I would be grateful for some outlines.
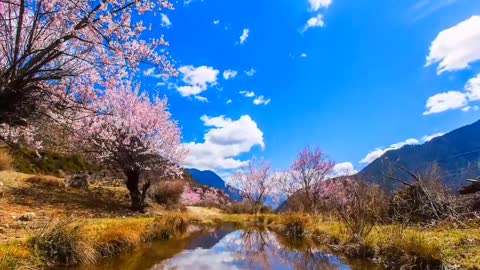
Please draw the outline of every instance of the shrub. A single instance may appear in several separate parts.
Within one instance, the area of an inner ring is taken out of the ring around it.
[[[456,218],[457,214],[454,208],[452,197],[443,183],[439,166],[435,164],[430,168],[416,174],[410,172],[410,176],[415,180],[411,184],[406,181],[402,182],[405,186],[394,194],[390,203],[389,210],[389,214],[392,220],[396,222],[400,222],[405,224],[412,223],[429,223],[433,221],[437,221],[449,218]],[[405,168],[401,170],[407,171]]]
[[[289,237],[293,238],[297,238],[302,237],[305,235],[306,227],[309,222],[309,221],[308,217],[302,215],[292,214],[290,215],[286,215],[282,216],[281,221],[280,221],[283,226],[282,232]]]
[[[250,203],[246,202],[233,202],[226,205],[222,206],[222,210],[229,214],[248,214],[252,212],[252,207]]]
[[[13,159],[6,150],[0,150],[0,171],[8,170],[12,168],[13,160]]]
[[[80,226],[67,222],[63,222],[53,225],[51,228],[45,227],[39,230],[29,241],[33,248],[47,264],[54,265],[67,265],[88,264],[95,263],[97,256],[95,250],[82,240],[80,232]]]
[[[351,242],[362,243],[364,240],[370,233],[374,226],[385,218],[387,205],[387,197],[379,186],[368,184],[357,177],[349,177],[342,183],[342,189],[336,188],[336,190],[341,190],[342,194],[335,196],[328,200],[329,203],[333,209],[336,209],[337,214],[344,223],[349,234]]]
[[[159,204],[164,205],[168,208],[175,207],[179,205],[180,201],[184,188],[184,183],[180,181],[164,181],[166,182],[161,182],[157,185],[151,188],[150,195],[155,202]]]

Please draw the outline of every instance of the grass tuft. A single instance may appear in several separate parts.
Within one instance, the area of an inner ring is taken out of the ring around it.
[[[45,261],[49,265],[64,265],[91,264],[97,261],[96,251],[82,239],[81,232],[81,225],[75,224],[68,222],[61,222],[47,228],[48,227],[43,228],[36,232],[34,236],[30,238],[29,242],[33,248],[38,254],[41,259]]]

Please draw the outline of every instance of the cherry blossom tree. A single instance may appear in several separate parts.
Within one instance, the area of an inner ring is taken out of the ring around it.
[[[146,93],[139,93],[139,86],[133,87],[131,81],[115,82],[109,81],[107,90],[103,96],[99,97],[91,107],[98,112],[95,116],[88,113],[78,121],[74,121],[74,144],[81,147],[83,151],[90,153],[98,160],[115,166],[123,171],[127,179],[126,185],[130,193],[132,204],[132,209],[143,212],[145,197],[153,179],[164,179],[170,176],[179,176],[182,172],[179,165],[187,152],[181,145],[181,132],[176,122],[172,120],[167,108],[167,99],[149,98]],[[141,174],[150,171],[154,172],[155,178],[149,177],[140,189],[140,178]]]
[[[141,63],[148,63],[158,66],[166,76],[177,75],[166,54],[159,54],[160,49],[168,44],[161,35],[155,39],[143,40],[142,35],[147,28],[139,18],[146,13],[154,14],[161,9],[172,9],[173,5],[166,0],[7,0],[0,3],[0,123],[12,126],[28,124],[29,119],[48,114],[53,111],[60,111],[74,107],[79,104],[86,103],[108,87],[104,83],[113,79],[118,81],[133,77]]]
[[[324,186],[321,183],[329,178],[333,170],[334,162],[328,158],[328,156],[317,147],[314,148],[306,147],[298,153],[297,159],[292,163],[288,177],[284,177],[284,187],[292,188],[293,187],[298,187],[299,192],[303,193],[302,200],[304,203],[304,209],[311,212],[315,212],[317,203],[318,203]]]
[[[250,161],[248,165],[233,173],[230,180],[230,185],[239,189],[242,197],[252,205],[253,211],[256,214],[264,204],[267,198],[275,199],[279,195],[275,180],[276,178],[272,177],[271,170],[271,163],[261,159],[258,160],[254,158]]]

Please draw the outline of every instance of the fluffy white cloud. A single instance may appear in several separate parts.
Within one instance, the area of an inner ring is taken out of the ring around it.
[[[412,138],[411,138],[401,142],[393,144],[388,147],[384,149],[382,148],[378,148],[371,152],[366,155],[360,162],[361,163],[365,163],[367,164],[372,162],[376,159],[380,157],[385,153],[388,151],[393,150],[399,149],[404,146],[407,145],[413,145],[418,144],[421,142],[419,140]]]
[[[218,25],[220,22],[220,20],[215,20],[214,19],[213,24]]]
[[[446,133],[438,132],[440,133],[436,133],[431,135],[426,135],[422,137],[422,141],[424,142],[428,142],[437,137],[443,136]]]
[[[246,28],[244,29],[243,30],[242,35],[240,37],[240,44],[244,44],[248,38],[249,36],[250,30]]]
[[[211,67],[205,66],[195,67],[191,65],[183,66],[178,69],[183,76],[182,81],[188,85],[176,87],[183,97],[184,96],[196,95],[206,90],[207,90],[208,86],[216,85],[219,71]]]
[[[161,26],[165,27],[169,28],[172,24],[169,18],[166,14],[162,13],[160,14],[161,16]]]
[[[350,175],[357,173],[352,163],[350,162],[342,162],[344,163],[339,163],[334,166],[333,171],[333,175],[334,177]]]
[[[254,99],[253,102],[256,105],[267,105],[269,104],[271,100],[270,98],[266,99],[265,98],[263,95],[261,96],[260,96]]]
[[[308,57],[306,53],[303,53],[299,56],[302,58],[307,58]]]
[[[477,76],[468,80],[465,86],[465,92],[456,91],[452,91],[440,93],[430,97],[427,101],[426,110],[423,114],[426,115],[443,112],[454,109],[460,109],[465,112],[469,111],[478,106],[467,106],[469,102],[480,101],[480,73]]]
[[[248,97],[250,98],[255,96],[255,93],[253,91],[249,91],[243,90],[238,92],[241,93],[239,94],[246,96],[244,97]]]
[[[233,169],[245,166],[249,162],[236,158],[241,154],[249,152],[255,146],[259,146],[263,149],[265,146],[263,139],[263,133],[249,115],[243,115],[237,121],[223,116],[211,117],[205,115],[200,118],[209,129],[204,136],[204,142],[200,143],[192,142],[184,144],[189,151],[188,155],[183,165],[188,168],[208,169],[212,170]]]
[[[244,71],[245,74],[250,77],[254,76],[256,72],[256,70],[252,67],[250,70]]]
[[[480,100],[480,74],[479,74],[475,77],[470,79],[467,83],[465,87],[466,93],[467,96],[470,101],[476,101]]]
[[[321,8],[327,8],[332,4],[332,0],[308,0],[308,1],[310,5],[310,9],[313,11],[317,11]]]
[[[228,99],[226,103],[227,104],[231,104],[233,101],[230,99]]]
[[[441,74],[442,72],[459,70],[467,68],[472,63],[480,59],[480,16],[473,16],[468,19],[448,29],[441,31],[432,43],[430,47],[430,51],[425,62],[427,66],[438,63],[437,73]]]
[[[304,27],[302,32],[304,32],[311,28],[319,27],[323,27],[325,24],[323,19],[323,15],[322,14],[318,14],[318,15],[309,19]]]
[[[458,91],[450,91],[448,92],[440,93],[430,97],[427,101],[426,106],[426,111],[422,114],[428,115],[442,112],[453,109],[457,109],[466,106],[468,102],[466,94]]]
[[[195,99],[201,102],[208,102],[208,99],[206,97],[195,95],[197,96],[194,96]]]
[[[238,71],[228,69],[223,72],[223,76],[225,80],[228,80],[236,77],[238,73]]]

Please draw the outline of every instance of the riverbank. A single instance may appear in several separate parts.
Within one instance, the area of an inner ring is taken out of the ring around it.
[[[410,266],[414,269],[424,269],[428,266],[435,267],[442,265],[455,269],[479,269],[480,261],[480,229],[450,227],[448,224],[429,228],[413,227],[403,228],[397,225],[388,225],[376,226],[362,243],[352,243],[344,224],[324,218],[298,215],[263,215],[227,214],[215,208],[189,207],[185,212],[169,212],[159,207],[152,206],[146,215],[129,212],[126,188],[93,185],[88,191],[68,188],[61,184],[61,179],[49,176],[37,176],[12,172],[0,172],[0,181],[4,184],[0,201],[0,269],[36,269],[46,265],[77,264],[93,264],[105,258],[134,251],[142,247],[146,242],[174,237],[186,237],[194,230],[210,229],[229,224],[242,228],[266,228],[286,237],[299,237],[329,251],[351,258],[357,257],[372,260],[391,269],[397,269],[401,266]]]

